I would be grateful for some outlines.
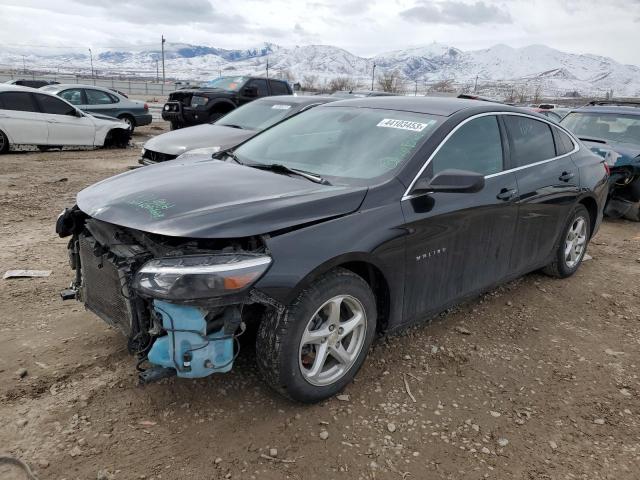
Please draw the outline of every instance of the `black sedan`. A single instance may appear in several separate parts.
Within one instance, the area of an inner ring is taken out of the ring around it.
[[[76,206],[62,214],[56,227],[61,236],[71,236],[69,251],[77,276],[67,298],[75,295],[90,309],[129,336],[129,348],[149,364],[140,379],[145,382],[169,375],[192,378],[230,370],[238,351],[237,337],[248,328],[256,328],[256,360],[266,382],[280,393],[302,402],[315,402],[337,393],[351,381],[363,363],[376,332],[388,332],[419,321],[508,280],[538,269],[557,277],[569,277],[579,268],[588,244],[601,221],[608,177],[603,162],[562,126],[520,109],[473,100],[393,97],[339,101],[311,109],[256,136],[233,151],[131,171],[80,191]]]

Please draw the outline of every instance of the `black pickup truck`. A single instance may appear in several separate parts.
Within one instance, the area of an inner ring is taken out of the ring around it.
[[[215,121],[237,107],[261,97],[276,95],[290,95],[294,92],[286,81],[259,77],[239,76],[232,77],[220,77],[199,88],[178,90],[170,94],[168,102],[163,106],[162,118],[170,122],[172,130],[188,126],[196,125]]]

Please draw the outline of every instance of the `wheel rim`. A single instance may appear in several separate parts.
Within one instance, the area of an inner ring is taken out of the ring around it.
[[[365,310],[361,303],[354,297],[347,295],[340,295],[330,299],[321,306],[313,315],[305,327],[301,340],[299,350],[299,367],[304,379],[309,383],[316,386],[324,386],[332,384],[344,376],[355,363],[364,345],[367,329],[367,322]]]
[[[4,150],[5,146],[5,138],[3,133],[1,131],[0,133],[0,152],[2,152]]]
[[[586,221],[582,216],[575,218],[570,228],[565,239],[564,250],[564,256],[567,267],[574,268],[581,260],[585,250],[587,237],[586,230]]]

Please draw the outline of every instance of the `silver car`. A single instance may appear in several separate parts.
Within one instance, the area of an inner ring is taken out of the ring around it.
[[[84,111],[92,113],[97,113],[120,119],[128,124],[132,132],[138,126],[149,125],[152,121],[152,116],[149,112],[148,105],[142,101],[130,100],[121,93],[111,89],[92,85],[66,84],[47,85],[40,90],[55,94]]]

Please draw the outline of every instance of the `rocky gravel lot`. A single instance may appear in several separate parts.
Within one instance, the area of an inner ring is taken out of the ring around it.
[[[588,250],[591,257],[572,278],[558,281],[534,272],[395,337],[378,339],[356,381],[338,397],[313,406],[296,405],[272,393],[258,379],[252,348],[243,348],[233,372],[195,381],[171,379],[143,388],[137,386],[133,359],[127,354],[124,339],[76,302],[62,302],[57,294],[70,283],[65,240],[55,237],[54,221],[61,208],[73,204],[75,193],[89,184],[135,165],[142,141],[166,128],[165,123],[138,129],[131,149],[10,154],[0,157],[0,273],[17,268],[53,270],[48,278],[0,280],[0,452],[26,461],[40,479],[166,479],[536,479],[639,479],[640,471],[640,224],[623,221],[606,221]],[[26,479],[15,467],[0,466],[0,479]]]

